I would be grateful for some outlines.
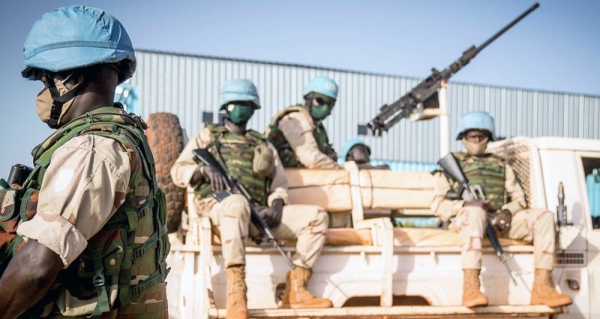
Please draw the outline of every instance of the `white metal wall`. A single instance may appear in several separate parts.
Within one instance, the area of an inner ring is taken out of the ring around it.
[[[331,116],[324,122],[335,148],[339,151],[346,140],[357,136],[357,124],[365,124],[375,117],[381,105],[395,101],[419,83],[420,79],[312,67],[308,66],[251,61],[150,51],[137,50],[138,68],[131,81],[139,90],[138,112],[146,119],[151,112],[170,112],[179,116],[182,125],[190,136],[203,126],[202,112],[213,112],[217,122],[219,88],[230,78],[248,78],[256,84],[261,98],[262,109],[254,114],[249,127],[262,132],[278,110],[302,101],[302,87],[315,75],[326,75],[335,79],[339,86],[339,97]],[[455,129],[463,112],[482,109],[491,113],[495,117],[497,136],[558,136],[600,139],[600,96],[594,96],[457,83],[450,81],[448,88],[451,136],[456,134]],[[417,162],[436,162],[439,158],[439,127],[438,118],[423,122],[412,122],[404,119],[381,138],[365,137],[373,152],[373,158]],[[451,144],[451,150],[456,150],[461,146],[457,142]]]

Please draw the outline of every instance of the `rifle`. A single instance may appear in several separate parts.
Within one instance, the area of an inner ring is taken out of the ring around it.
[[[32,168],[22,164],[17,164],[12,166],[8,177],[7,182],[10,185],[16,184],[20,186],[23,186],[23,184],[27,178],[31,173],[33,170]]]
[[[432,74],[408,92],[397,101],[389,105],[384,105],[380,108],[380,112],[371,122],[367,124],[367,128],[371,130],[375,136],[381,136],[384,131],[386,131],[402,119],[408,117],[412,114],[427,108],[439,108],[439,103],[437,91],[452,75],[456,73],[469,63],[477,54],[526,16],[539,7],[539,2],[535,4],[481,45],[478,47],[472,46],[463,52],[462,56],[448,67],[440,72],[436,68],[432,68]]]
[[[262,233],[266,235],[268,241],[272,242],[274,247],[277,249],[287,262],[291,268],[295,267],[291,260],[282,248],[283,244],[276,239],[271,230],[257,212],[251,201],[251,197],[243,185],[234,180],[223,167],[207,149],[197,149],[193,151],[196,158],[206,165],[216,168],[220,174],[224,176],[231,191],[236,190],[248,200],[251,213],[251,221],[258,229]],[[213,194],[213,197],[220,198],[220,194]],[[259,239],[257,243],[261,242]]]
[[[477,200],[486,200],[480,185],[471,185],[464,173],[456,157],[451,153],[450,153],[438,161],[438,165],[442,168],[443,173],[448,177],[458,183],[458,189],[454,195],[461,197],[466,201]],[[516,287],[518,285],[508,264],[508,260],[498,240],[494,230],[488,220],[486,228],[486,233],[497,255],[506,268]]]

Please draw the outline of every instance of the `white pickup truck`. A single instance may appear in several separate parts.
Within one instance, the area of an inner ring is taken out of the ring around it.
[[[431,216],[429,208],[433,194],[433,176],[427,172],[401,172],[359,169],[348,163],[344,170],[333,171],[296,169],[286,170],[290,187],[289,194],[292,203],[321,205],[329,211],[334,223],[345,227],[328,229],[326,247],[313,270],[314,274],[308,287],[314,294],[331,299],[335,308],[325,309],[278,309],[278,297],[281,293],[289,267],[277,250],[269,246],[247,246],[247,277],[249,314],[253,318],[511,318],[517,317],[552,318],[600,318],[600,293],[600,229],[593,229],[589,197],[597,198],[600,194],[588,194],[590,176],[600,165],[600,141],[549,137],[534,138],[518,137],[489,144],[490,150],[507,158],[521,183],[531,207],[541,207],[557,211],[559,182],[563,184],[568,223],[559,227],[559,236],[553,280],[559,290],[573,297],[572,306],[553,309],[549,307],[528,305],[533,278],[533,247],[518,241],[500,239],[518,286],[513,284],[504,267],[489,244],[484,249],[482,276],[482,289],[489,298],[490,306],[471,309],[461,306],[462,282],[461,262],[457,233],[443,229],[394,227],[389,212],[393,211],[400,216]],[[218,239],[211,232],[209,219],[198,216],[193,206],[188,204],[185,243],[174,240],[169,260],[172,269],[168,278],[169,311],[172,318],[224,318],[226,277]],[[292,244],[283,248],[289,253],[294,249]]]

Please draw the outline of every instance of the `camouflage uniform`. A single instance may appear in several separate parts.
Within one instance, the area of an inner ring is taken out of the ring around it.
[[[105,318],[168,318],[165,279],[168,272],[165,261],[169,246],[164,224],[166,217],[164,195],[156,185],[153,159],[142,130],[145,125],[139,118],[129,116],[121,108],[105,107],[90,112],[58,130],[43,143],[34,149],[35,169],[17,193],[13,208],[27,210],[28,214],[12,215],[18,221],[17,236],[13,241],[12,253],[17,251],[16,242],[34,239],[56,253],[62,259],[65,270],[52,290],[40,303],[43,308],[42,317],[73,318],[91,314]]]
[[[327,133],[321,121],[314,122],[314,121],[306,109],[299,105],[295,105],[287,108],[275,115],[272,120],[269,127],[265,133],[269,140],[275,147],[284,166],[285,167],[325,168],[326,169],[339,168],[337,162],[337,155],[328,138]]]
[[[512,213],[512,220],[510,229],[504,234],[498,235],[513,239],[533,243],[534,247],[535,268],[540,269],[552,270],[554,262],[555,240],[554,218],[552,212],[542,209],[527,209],[524,193],[515,176],[514,172],[502,157],[490,154],[479,157],[473,156],[458,151],[455,155],[459,161],[467,177],[472,184],[480,184],[486,197],[490,200],[490,207],[494,212],[505,208]],[[494,218],[495,213],[489,214],[479,207],[463,207],[464,200],[450,200],[445,197],[451,186],[446,178],[439,173],[434,189],[435,195],[431,208],[433,212],[444,221],[448,221],[451,217],[457,216],[451,226],[460,232],[460,241],[463,269],[481,269],[481,243],[484,236],[488,218]]]
[[[190,187],[196,190],[195,203],[201,216],[210,217],[215,232],[220,234],[226,266],[245,264],[245,241],[256,229],[250,225],[250,209],[247,201],[242,195],[232,194],[219,203],[211,197],[212,190],[208,181],[202,180],[196,186],[189,183],[198,166],[191,152],[195,149],[208,147],[218,160],[223,158],[228,170],[250,191],[255,206],[270,206],[275,199],[281,199],[288,204],[287,180],[278,156],[273,156],[273,162],[270,166],[274,168],[271,176],[263,178],[251,171],[254,148],[261,144],[266,144],[275,155],[276,149],[259,133],[250,131],[243,135],[230,132],[223,126],[209,125],[197,133],[188,143],[172,167],[171,173],[174,183],[180,187]],[[292,258],[295,265],[305,268],[311,268],[318,257],[324,244],[328,221],[328,215],[321,207],[312,205],[284,205],[283,209],[281,225],[273,229],[274,235],[281,239],[297,239],[296,252]],[[215,143],[219,144],[220,153],[215,153]]]

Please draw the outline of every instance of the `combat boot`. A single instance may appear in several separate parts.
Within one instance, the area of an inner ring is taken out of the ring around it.
[[[463,289],[462,305],[470,308],[473,307],[482,307],[488,305],[488,300],[486,296],[480,290],[480,278],[479,280],[480,270],[478,269],[463,269],[464,274]]]
[[[551,278],[551,271],[543,269],[536,269],[532,290],[530,304],[535,305],[542,304],[551,307],[556,307],[568,305],[572,304],[572,298],[568,295],[559,293],[554,289]]]
[[[295,267],[286,275],[286,285],[284,294],[282,297],[282,306],[285,308],[329,308],[333,306],[331,300],[324,298],[317,298],[306,289],[306,286],[312,274],[312,270],[299,267]]]
[[[247,287],[245,281],[245,270],[244,266],[234,266],[226,268],[227,286],[227,293],[226,308],[227,310],[226,319],[248,319],[247,306],[247,296],[246,298]]]

